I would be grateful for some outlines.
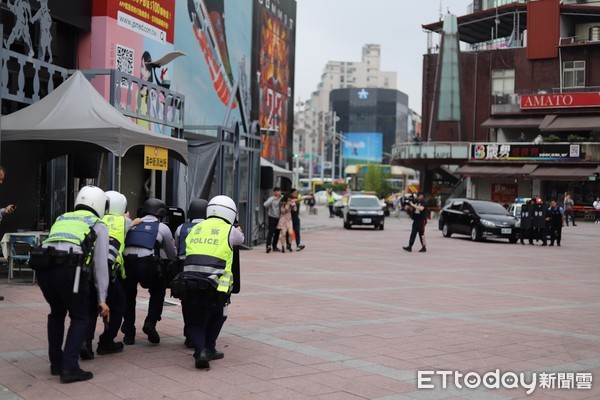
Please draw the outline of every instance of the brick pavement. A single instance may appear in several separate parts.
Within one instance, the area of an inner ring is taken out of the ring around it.
[[[181,309],[173,298],[157,328],[162,337],[160,346],[151,345],[139,329],[136,345],[126,347],[125,352],[82,362],[83,368],[95,372],[92,381],[63,385],[49,373],[45,322],[48,308],[37,286],[8,285],[5,277],[0,280],[0,293],[7,298],[0,304],[0,400],[17,399],[295,399],[427,399],[450,398],[479,399],[600,399],[600,263],[597,256],[600,226],[586,222],[563,230],[563,247],[520,246],[497,240],[476,244],[462,237],[443,238],[434,220],[427,227],[428,253],[406,253],[400,248],[408,242],[410,220],[387,218],[385,231],[362,229],[344,230],[340,219],[328,219],[323,208],[318,216],[303,215],[305,251],[288,254],[265,254],[262,246],[242,253],[242,293],[235,296],[218,347],[225,352],[225,359],[212,362],[210,371],[195,370],[190,350],[183,346]],[[442,390],[440,375],[432,377],[436,389],[417,389],[417,370],[475,372],[481,375],[498,369],[505,372],[530,373],[593,373],[592,389],[537,389],[529,396],[523,387],[508,389],[459,389],[452,383]],[[140,290],[138,321],[143,320],[148,295]]]

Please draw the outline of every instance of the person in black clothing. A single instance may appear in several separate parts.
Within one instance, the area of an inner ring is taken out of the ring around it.
[[[542,243],[542,247],[547,245],[546,236],[546,226],[544,205],[539,198],[532,206],[531,214],[532,218],[531,230],[536,232],[535,233],[536,238],[541,239],[543,244]]]
[[[564,225],[564,213],[562,208],[558,206],[555,200],[552,200],[551,207],[547,209],[546,216],[546,220],[548,221],[550,229],[550,246],[554,246],[554,242],[556,239],[557,246],[561,246],[561,238],[562,228]]]
[[[303,200],[298,194],[297,189],[293,188],[291,190],[291,199],[295,202],[297,207],[291,211],[292,221],[297,251],[299,251],[305,248],[305,245],[301,244],[301,235],[300,230],[301,228],[299,215],[300,207],[299,203]],[[292,252],[291,242],[291,238],[287,237],[287,249]]]
[[[532,221],[531,210],[532,206],[532,202],[531,200],[521,205],[520,234],[520,243],[524,246],[524,238],[528,237],[530,245],[533,245],[533,236],[531,227]]]
[[[424,197],[423,193],[419,193],[415,203],[411,199],[408,203],[412,210],[412,217],[413,221],[411,234],[408,246],[402,248],[410,253],[412,251],[412,247],[418,233],[422,246],[419,252],[426,252],[425,228],[427,221],[427,207],[424,201]]]

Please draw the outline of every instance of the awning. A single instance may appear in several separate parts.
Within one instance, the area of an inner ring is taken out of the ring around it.
[[[503,165],[478,165],[468,164],[460,167],[456,172],[465,175],[487,177],[500,177],[519,176],[528,175],[539,166],[536,164],[530,164],[509,166]]]
[[[600,167],[560,167],[540,166],[528,176],[537,179],[569,180],[587,180],[591,176],[600,171]]]
[[[538,128],[540,124],[543,120],[543,117],[512,118],[498,118],[490,117],[480,125],[484,128]]]
[[[539,126],[540,130],[549,132],[562,131],[587,131],[600,130],[600,115],[594,116],[564,116],[548,115]]]

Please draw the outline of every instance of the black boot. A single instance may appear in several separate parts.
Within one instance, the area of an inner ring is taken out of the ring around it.
[[[202,350],[199,354],[194,354],[195,362],[195,367],[199,369],[206,369],[210,368],[209,360],[210,362],[210,356],[206,350]]]
[[[92,343],[88,341],[84,341],[81,346],[80,353],[80,358],[83,360],[91,360],[95,358],[94,353],[92,347]]]
[[[96,351],[98,355],[103,355],[110,354],[119,353],[123,351],[124,345],[121,341],[117,343],[113,341],[114,342],[106,343],[99,343]]]
[[[153,323],[149,321],[144,322],[143,331],[148,337],[148,339],[151,343],[155,344],[159,344],[160,342],[160,337],[155,327],[156,323]]]
[[[60,376],[60,383],[69,383],[88,380],[93,378],[93,372],[85,371],[79,368],[79,369],[72,370],[66,371],[68,370],[63,370]]]

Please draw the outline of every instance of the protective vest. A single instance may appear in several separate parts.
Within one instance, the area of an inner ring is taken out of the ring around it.
[[[552,208],[551,206],[548,210],[547,214],[550,218],[551,225],[555,227],[558,227],[562,225],[563,211],[563,209],[557,206],[558,207]]]
[[[125,247],[139,247],[154,250],[157,248],[157,241],[160,221],[153,221],[151,222],[143,222],[131,228],[127,234],[125,240]]]
[[[108,262],[110,267],[114,270],[120,270],[121,278],[125,280],[125,269],[123,268],[124,262],[122,254],[125,246],[126,224],[126,218],[123,216],[109,214],[104,216],[102,220],[107,226],[109,237],[109,251]]]
[[[186,252],[186,245],[185,241],[192,228],[197,223],[189,222],[185,222],[185,223],[181,225],[181,227],[179,235],[177,244],[178,254],[179,257],[185,256]]]
[[[332,195],[330,197],[329,194],[327,198],[328,204],[329,204],[333,205],[335,202],[335,198],[332,193]]]
[[[228,293],[233,283],[232,267],[233,255],[233,250],[229,243],[229,235],[232,228],[230,224],[219,218],[210,218],[194,226],[185,240],[186,246],[186,258],[184,262],[184,272],[197,272],[202,274],[205,279],[209,280],[216,289],[221,292]]]
[[[93,213],[87,210],[77,210],[75,211],[66,213],[58,217],[56,221],[52,226],[48,237],[42,242],[44,244],[62,241],[72,243],[81,247],[84,256],[89,256],[91,252],[95,239],[95,234],[90,235],[95,224],[101,220]],[[89,263],[89,258],[85,263]]]

